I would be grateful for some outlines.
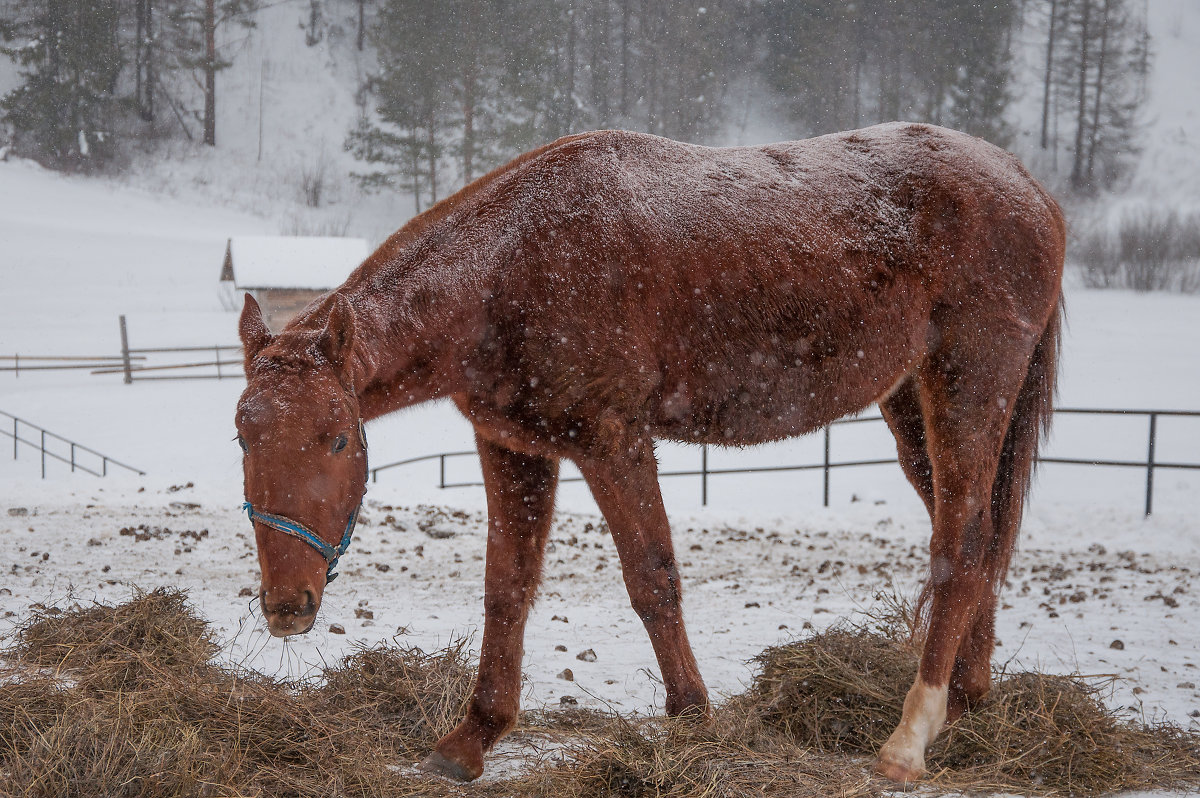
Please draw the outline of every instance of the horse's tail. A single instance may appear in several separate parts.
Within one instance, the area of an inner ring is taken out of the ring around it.
[[[993,532],[991,557],[986,558],[988,572],[986,576],[993,590],[998,591],[1002,588],[1011,556],[1015,548],[1026,496],[1031,483],[1040,440],[1050,429],[1056,388],[1057,366],[1061,345],[1061,326],[1064,310],[1061,294],[1035,348],[1006,433],[991,496],[991,517]]]

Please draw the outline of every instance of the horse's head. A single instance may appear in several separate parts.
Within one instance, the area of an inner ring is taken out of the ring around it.
[[[248,385],[237,406],[235,421],[243,457],[245,499],[254,526],[261,573],[260,601],[270,632],[275,636],[307,633],[313,626],[333,560],[345,549],[366,484],[366,448],[358,402],[350,380],[354,327],[353,312],[347,300],[333,296],[325,326],[314,330],[297,327],[273,337],[265,325],[257,302],[247,294],[240,322]]]

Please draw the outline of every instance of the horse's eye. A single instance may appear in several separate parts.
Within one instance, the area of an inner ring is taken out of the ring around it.
[[[335,439],[333,446],[333,452],[340,452],[346,447],[348,440],[346,435],[342,434]]]
[[[243,436],[238,435],[236,439],[244,453],[248,453],[248,445]]]

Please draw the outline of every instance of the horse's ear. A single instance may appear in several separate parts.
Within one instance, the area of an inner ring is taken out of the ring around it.
[[[344,372],[353,348],[355,329],[354,312],[349,300],[341,295],[335,295],[326,326],[319,339],[320,349],[328,361],[337,369]]]
[[[272,336],[263,319],[260,306],[250,293],[245,293],[244,304],[239,323],[239,333],[242,343],[246,365],[271,341]]]

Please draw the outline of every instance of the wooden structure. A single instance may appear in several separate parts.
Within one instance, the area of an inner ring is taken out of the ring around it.
[[[370,253],[365,239],[329,237],[240,236],[228,238],[220,279],[220,292],[223,305],[230,310],[241,310],[243,292],[250,292],[262,307],[268,325],[277,332],[312,300],[341,284],[346,278]]]

